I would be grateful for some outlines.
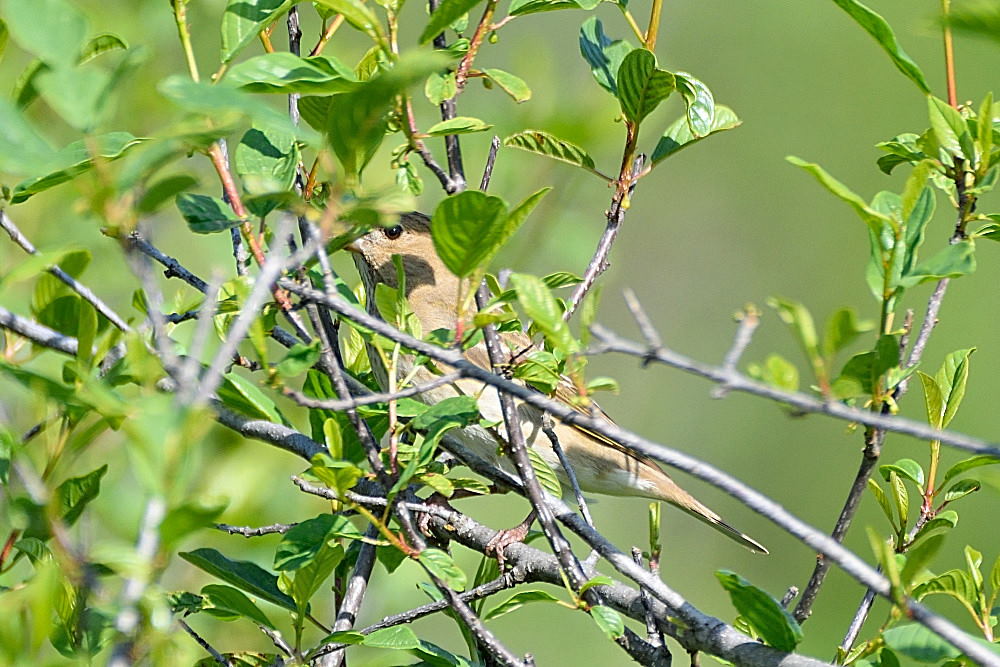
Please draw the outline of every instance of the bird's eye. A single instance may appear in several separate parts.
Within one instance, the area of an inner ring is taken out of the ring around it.
[[[383,230],[386,237],[392,240],[398,239],[402,235],[403,231],[403,227],[400,225],[393,225],[395,226],[388,227]]]

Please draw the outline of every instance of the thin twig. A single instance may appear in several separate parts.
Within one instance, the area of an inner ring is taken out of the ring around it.
[[[238,526],[222,523],[217,523],[214,527],[219,530],[234,535],[241,535],[246,538],[255,537],[272,534],[283,534],[297,525],[297,523],[285,524],[273,524],[265,526],[256,527],[244,526]]]
[[[500,145],[500,137],[495,135],[492,138],[479,189],[484,192],[488,189],[489,184],[491,180],[494,167]]]
[[[376,549],[375,540],[378,534],[378,530],[374,525],[370,525],[365,533],[366,540],[362,542],[355,565],[348,579],[336,613],[336,618],[333,628],[334,632],[348,631],[353,628],[366,593],[376,558]],[[322,657],[319,662],[320,667],[337,667],[344,663],[344,651],[335,651]]]
[[[426,392],[443,385],[451,383],[462,377],[460,373],[450,373],[436,378],[429,382],[417,385],[395,392],[374,393],[340,400],[336,399],[317,399],[307,396],[301,392],[287,388],[283,389],[284,394],[303,407],[314,408],[336,411],[342,411],[368,405],[406,398]]]
[[[121,317],[91,290],[64,271],[57,264],[48,268],[48,272],[64,283],[94,307],[98,312],[106,317],[114,326],[125,332],[131,332],[131,328]],[[4,209],[0,209],[0,225],[15,243],[30,255],[37,255],[38,251],[30,241],[20,230],[10,218]]]
[[[645,156],[640,154],[633,160],[631,175],[627,189],[618,188],[606,213],[606,226],[581,281],[577,286],[568,302],[564,318],[568,320],[579,306],[587,294],[593,287],[598,277],[606,271],[610,265],[608,259],[612,247],[623,224],[626,210],[625,199],[632,196],[636,184],[636,180],[645,162]]]
[[[178,624],[207,652],[209,653],[216,662],[224,667],[232,667],[232,663],[223,655],[213,647],[203,638],[197,633],[182,619],[177,619]]]

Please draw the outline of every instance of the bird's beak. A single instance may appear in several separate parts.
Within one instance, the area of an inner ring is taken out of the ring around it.
[[[358,238],[343,246],[344,249],[349,251],[353,253],[360,254],[362,253],[361,242],[361,238]]]

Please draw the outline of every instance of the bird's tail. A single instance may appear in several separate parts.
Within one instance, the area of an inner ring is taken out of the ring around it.
[[[702,521],[753,552],[767,554],[768,550],[754,539],[723,521],[719,515],[689,494],[664,475],[659,484],[657,496],[662,500],[684,511],[688,514]]]
[[[689,507],[676,504],[682,510],[712,527],[724,535],[744,546],[752,552],[765,554],[769,553],[767,548],[749,536],[723,521],[719,516],[703,505],[695,501],[700,507]]]

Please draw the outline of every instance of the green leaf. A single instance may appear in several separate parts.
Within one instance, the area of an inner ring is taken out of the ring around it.
[[[888,476],[889,487],[892,493],[892,498],[900,520],[900,527],[905,529],[908,519],[909,506],[908,499],[908,493],[902,480],[896,472],[890,470]]]
[[[934,378],[921,371],[917,371],[917,375],[921,381],[924,392],[925,406],[929,424],[941,429],[941,421],[944,410],[944,400],[939,387]]]
[[[97,36],[88,41],[81,52],[78,63],[84,64],[92,60],[105,53],[117,50],[126,50],[129,48],[127,43],[121,37],[109,33],[105,33]]]
[[[342,545],[326,543],[321,545],[317,552],[299,568],[295,571],[293,583],[289,592],[301,610],[307,609],[311,598],[330,576],[345,556],[345,551]]]
[[[707,85],[686,72],[678,72],[675,76],[677,89],[685,100],[687,122],[693,135],[700,138],[708,135],[714,126],[715,108],[714,97]]]
[[[382,72],[356,87],[352,92],[334,96],[329,100],[324,126],[325,135],[345,170],[352,177],[357,177],[371,158],[383,139],[387,129],[387,116],[394,105],[396,96],[415,83],[425,80],[427,76],[442,69],[447,65],[448,59],[444,54],[432,53],[416,53],[400,59],[393,68]]]
[[[470,190],[449,197],[441,201],[432,217],[432,236],[437,253],[447,267],[457,276],[466,277],[486,262],[498,248],[494,248],[488,236],[500,226],[507,215],[506,205],[501,198]]]
[[[250,118],[257,127],[264,127],[303,136],[304,128],[297,128],[286,114],[247,93],[227,84],[225,79],[216,85],[205,81],[196,82],[186,76],[172,75],[159,83],[158,90],[167,98],[183,109],[205,115],[213,119],[224,118],[228,115],[237,115]]]
[[[649,50],[639,48],[629,52],[623,60],[617,74],[618,97],[625,117],[633,123],[637,125],[676,89],[675,77],[671,72],[657,68],[655,56]]]
[[[345,21],[353,27],[367,35],[378,44],[386,44],[379,20],[371,10],[359,0],[314,0],[316,5],[326,7],[344,16]]]
[[[433,104],[438,105],[447,100],[453,97],[457,94],[457,84],[454,72],[434,72],[427,78],[424,89],[425,96]]]
[[[527,450],[532,468],[540,485],[544,490],[557,498],[562,498],[562,489],[559,478],[553,469],[544,461],[539,453],[533,448],[529,447]]]
[[[159,531],[161,543],[165,549],[169,549],[185,538],[198,530],[212,525],[226,507],[226,502],[207,504],[199,500],[189,501],[170,509],[160,526]]]
[[[802,638],[802,631],[799,625],[791,615],[778,601],[737,574],[727,570],[719,570],[714,573],[723,587],[729,594],[734,607],[761,638],[769,645],[782,651],[793,651]]]
[[[856,311],[850,307],[845,307],[834,312],[827,321],[821,349],[825,358],[830,359],[853,342],[863,333],[870,331],[874,328],[874,324],[869,321],[858,320]]]
[[[121,158],[131,149],[147,140],[133,136],[127,132],[113,132],[73,142],[55,154],[40,171],[43,175],[33,177],[23,181],[15,186],[11,198],[11,203],[20,203],[38,193],[70,180],[94,167],[95,160],[109,162]]]
[[[691,128],[688,115],[678,119],[668,127],[652,152],[651,161],[654,166],[666,158],[691,145],[713,134],[739,127],[742,123],[733,110],[723,105],[716,105],[714,109],[714,115],[707,131],[701,136],[696,135]]]
[[[504,139],[504,146],[517,148],[548,157],[570,164],[581,167],[604,178],[607,178],[595,171],[595,163],[589,154],[582,148],[570,142],[561,139],[551,134],[537,130],[526,130],[509,136]]]
[[[467,583],[466,575],[447,552],[437,549],[429,548],[420,552],[419,560],[427,569],[433,575],[444,582],[452,589],[458,591],[465,590]]]
[[[922,487],[924,483],[924,473],[919,463],[909,458],[903,458],[891,464],[886,464],[879,467],[879,471],[882,477],[888,482],[890,473],[894,472],[898,475],[914,482],[919,486]]]
[[[927,97],[931,129],[940,148],[946,151],[953,157],[971,160],[974,155],[974,150],[971,137],[967,123],[958,110],[946,102],[931,95]]]
[[[891,505],[884,491],[875,480],[869,478],[867,482],[867,486],[874,496],[884,514],[894,529],[897,529],[894,516]]]
[[[247,415],[277,423],[285,423],[273,400],[266,395],[251,381],[235,373],[229,373],[223,379],[222,383],[217,391],[219,399],[226,407]]]
[[[240,225],[242,221],[223,200],[205,195],[187,193],[179,195],[176,199],[177,206],[192,232],[202,234],[209,234],[227,230]]]
[[[951,422],[959,407],[964,397],[968,379],[971,354],[975,351],[975,347],[952,352],[947,355],[941,367],[935,376],[935,381],[940,388],[945,406],[940,426],[945,427]]]
[[[63,0],[8,0],[5,4],[7,25],[13,39],[25,50],[36,55],[43,61],[52,66],[72,66],[77,62],[84,44],[87,31],[86,19],[73,3]]]
[[[298,343],[289,349],[284,359],[277,365],[276,369],[279,375],[290,378],[297,376],[305,372],[315,364],[319,359],[321,355],[318,338],[309,345]]]
[[[914,541],[928,539],[932,536],[947,533],[957,525],[958,521],[958,514],[951,510],[945,510],[926,523],[917,534]]]
[[[813,318],[807,308],[801,303],[786,299],[775,297],[768,299],[768,305],[775,309],[783,322],[790,326],[807,357],[813,363],[820,358],[819,349],[819,342]]]
[[[599,575],[591,578],[581,586],[577,593],[582,596],[586,591],[596,586],[608,586],[613,585],[614,581],[609,577],[605,575]]]
[[[517,103],[522,103],[531,99],[532,93],[530,89],[524,80],[503,70],[492,68],[487,68],[482,71],[487,78],[499,87]]]
[[[300,57],[288,52],[281,51],[256,56],[234,66],[225,77],[225,82],[248,92],[261,93],[319,95],[347,92],[356,88],[358,83],[352,71],[333,57],[323,55],[308,57]]]
[[[953,569],[932,578],[920,584],[913,589],[913,595],[915,599],[920,600],[929,595],[938,594],[949,596],[959,600],[974,614],[976,603],[978,599],[978,591],[969,574],[963,570]]]
[[[212,606],[202,609],[207,613],[225,620],[235,620],[239,618],[245,618],[272,629],[276,629],[276,627],[257,605],[250,600],[244,593],[234,587],[216,584],[211,584],[203,587],[200,592]]]
[[[975,248],[974,242],[970,239],[966,239],[954,244],[949,245],[902,277],[900,284],[904,287],[912,287],[923,282],[939,280],[943,278],[954,278],[973,273],[976,269]]]
[[[799,387],[799,373],[797,367],[779,354],[770,354],[762,364],[750,364],[747,369],[750,376],[763,382],[787,391],[797,391]]]
[[[234,167],[248,193],[254,195],[283,192],[289,191],[294,183],[297,167],[301,157],[294,136],[277,130],[252,128],[245,133],[235,151],[234,160]]]
[[[366,646],[379,648],[409,650],[420,647],[420,641],[410,627],[405,625],[399,625],[392,627],[377,630],[365,636],[362,644]]]
[[[539,590],[528,590],[517,593],[494,607],[481,617],[483,621],[488,621],[494,619],[521,608],[526,604],[534,602],[559,602],[560,599],[545,591]]]
[[[29,174],[42,172],[56,153],[30,124],[21,111],[5,100],[0,98],[0,171],[13,174]]]
[[[147,214],[154,212],[169,200],[173,199],[179,194],[198,185],[198,180],[191,175],[183,174],[178,174],[161,179],[148,187],[137,204],[138,211]]]
[[[598,6],[602,0],[512,0],[509,9],[509,16],[520,16],[535,13],[567,9],[578,9],[591,10]]]
[[[952,479],[974,468],[990,465],[1000,464],[1000,458],[989,455],[978,455],[958,462],[950,467],[945,473],[941,484],[946,483]]]
[[[52,109],[68,124],[78,130],[89,133],[98,125],[102,112],[108,108],[109,97],[112,81],[111,74],[105,70],[94,68],[84,68],[72,69],[60,67],[38,72],[34,81],[39,92]]]
[[[515,273],[511,275],[510,281],[517,294],[518,302],[532,320],[535,327],[542,332],[546,339],[555,350],[569,353],[577,350],[579,346],[563,317],[563,311],[548,287],[536,276]]]
[[[441,136],[481,132],[489,129],[493,126],[477,118],[460,116],[448,120],[439,122],[426,130],[427,136]]]
[[[481,2],[481,0],[443,0],[432,14],[428,23],[419,38],[419,43],[426,44]]]
[[[313,457],[313,464],[309,471],[314,476],[336,492],[341,497],[356,484],[357,480],[362,476],[363,471],[355,465],[348,461],[334,461],[320,454]]]
[[[581,27],[579,41],[581,53],[590,66],[594,77],[601,86],[613,95],[618,96],[617,74],[625,56],[635,48],[625,40],[613,40],[605,34],[603,24],[595,15],[585,21]]]
[[[851,206],[855,211],[875,232],[879,231],[881,223],[891,221],[886,215],[877,211],[869,206],[864,200],[827,172],[818,164],[806,162],[794,156],[789,156],[785,159],[792,164],[804,169],[813,175],[820,184],[830,192]]]
[[[100,491],[100,483],[108,468],[107,463],[83,476],[67,479],[57,487],[56,494],[59,503],[61,520],[68,526],[72,526],[79,518],[86,506],[98,496]]]
[[[945,659],[958,657],[961,652],[929,629],[917,623],[912,623],[895,627],[885,631],[882,636],[884,643],[896,652],[921,663],[937,663]]]
[[[190,552],[179,552],[179,556],[197,567],[222,580],[254,596],[291,611],[296,611],[297,607],[291,597],[281,592],[277,586],[277,577],[252,562],[231,560],[216,550],[209,548],[201,548]]]
[[[228,0],[221,24],[221,63],[228,63],[262,31],[281,16],[293,4],[293,0]]]
[[[898,44],[894,33],[884,18],[866,6],[855,0],[833,0],[840,7],[877,41],[889,56],[896,67],[924,93],[929,94],[931,90],[922,72],[915,62],[908,56]]]
[[[978,480],[972,479],[965,479],[957,482],[947,489],[944,496],[944,502],[952,502],[966,496],[978,491],[981,489],[981,484]]]
[[[596,605],[590,608],[590,614],[596,624],[608,639],[614,640],[624,635],[625,628],[624,621],[619,613],[615,610],[603,605]]]
[[[296,570],[310,562],[328,541],[332,538],[331,531],[335,523],[336,518],[333,514],[325,513],[299,523],[285,533],[275,551],[274,570],[281,571]]]
[[[906,552],[906,562],[900,573],[900,579],[904,587],[908,587],[923,570],[940,548],[943,543],[945,536],[941,534],[919,541]]]

